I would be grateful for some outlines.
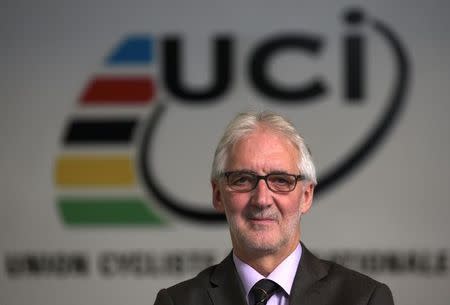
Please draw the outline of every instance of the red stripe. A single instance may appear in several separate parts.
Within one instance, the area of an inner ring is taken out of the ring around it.
[[[152,79],[148,77],[137,77],[135,76],[123,77],[101,76],[95,78],[90,82],[81,98],[81,102],[84,104],[142,104],[149,103],[156,93]]]

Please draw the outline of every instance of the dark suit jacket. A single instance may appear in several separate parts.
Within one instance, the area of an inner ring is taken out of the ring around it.
[[[350,270],[340,265],[330,262],[321,260],[316,257],[302,244],[302,255],[292,288],[289,305],[297,305],[393,305],[393,299],[390,289],[385,285],[355,271]],[[244,295],[243,288],[232,258],[231,253],[219,264],[208,268],[201,272],[194,278],[180,283],[169,288],[160,290],[156,298],[155,305],[247,305],[246,299]]]

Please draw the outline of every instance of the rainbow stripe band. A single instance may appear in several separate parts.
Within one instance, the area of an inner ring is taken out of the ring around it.
[[[147,76],[129,76],[125,77],[107,76],[98,76],[90,82],[81,98],[82,104],[94,105],[117,104],[123,105],[136,104],[147,104],[154,98],[155,90],[153,82],[151,78]]]
[[[82,109],[68,121],[62,141],[63,146],[71,151],[65,151],[56,159],[54,173],[54,182],[61,194],[55,201],[62,220],[66,225],[82,227],[93,226],[161,225],[167,222],[157,215],[145,198],[135,198],[137,175],[134,158],[128,151],[133,142],[140,119],[137,115],[119,114],[127,107],[134,107],[133,111],[140,107],[144,107],[155,101],[157,91],[154,77],[140,70],[130,70],[129,68],[152,64],[154,57],[154,40],[150,35],[136,34],[124,37],[105,59],[103,63],[109,70],[93,76],[79,95],[78,102]],[[108,110],[108,115],[99,115],[91,112],[93,107],[101,107]],[[127,69],[128,73],[124,74],[115,69],[120,66]],[[109,192],[113,190],[119,190],[120,196],[114,196]]]
[[[153,49],[154,42],[152,38],[147,35],[139,35],[131,35],[122,41],[120,43],[113,51],[106,60],[105,65],[141,65],[150,64],[152,61],[154,56],[153,53],[154,47]]]
[[[136,127],[137,121],[136,119],[131,119],[111,118],[107,119],[103,118],[79,118],[73,120],[68,127],[64,140],[65,145],[66,144],[126,144],[131,142],[133,137],[134,131]]]
[[[58,203],[59,211],[64,222],[69,225],[160,225],[166,223],[163,219],[153,213],[143,201],[137,198],[89,198],[67,197],[58,199]]]
[[[136,180],[134,166],[134,162],[128,156],[116,155],[63,155],[56,161],[55,177],[55,181],[58,186],[65,187],[129,187],[135,185]]]

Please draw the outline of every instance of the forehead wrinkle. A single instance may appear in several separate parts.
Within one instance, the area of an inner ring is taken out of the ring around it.
[[[292,171],[291,166],[298,170],[298,157],[299,152],[296,146],[284,137],[280,137],[280,133],[266,128],[259,128],[258,130],[251,132],[238,140],[232,145],[226,165],[227,169],[235,171],[238,170],[248,171],[257,173],[256,168],[265,174],[272,173],[291,173]],[[236,149],[242,145],[246,145],[246,154],[242,157],[236,153]],[[259,152],[258,147],[262,147],[264,146],[268,146],[269,153],[263,158]],[[237,163],[241,163],[243,161],[251,166],[246,165],[235,167]],[[250,141],[257,141],[253,145],[245,144]],[[252,160],[248,155],[248,154],[256,156]],[[289,165],[285,166],[286,162]]]

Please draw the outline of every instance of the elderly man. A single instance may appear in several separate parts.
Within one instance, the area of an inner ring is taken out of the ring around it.
[[[159,292],[155,301],[155,305],[286,305],[290,304],[317,305],[364,305],[393,305],[392,294],[387,286],[359,273],[352,271],[334,263],[317,259],[301,242],[300,218],[311,208],[316,180],[315,168],[308,148],[292,124],[280,115],[268,112],[240,114],[231,121],[220,141],[215,153],[211,177],[213,204],[217,211],[225,213],[229,227],[233,248],[232,253],[220,263],[201,272],[196,277]]]

